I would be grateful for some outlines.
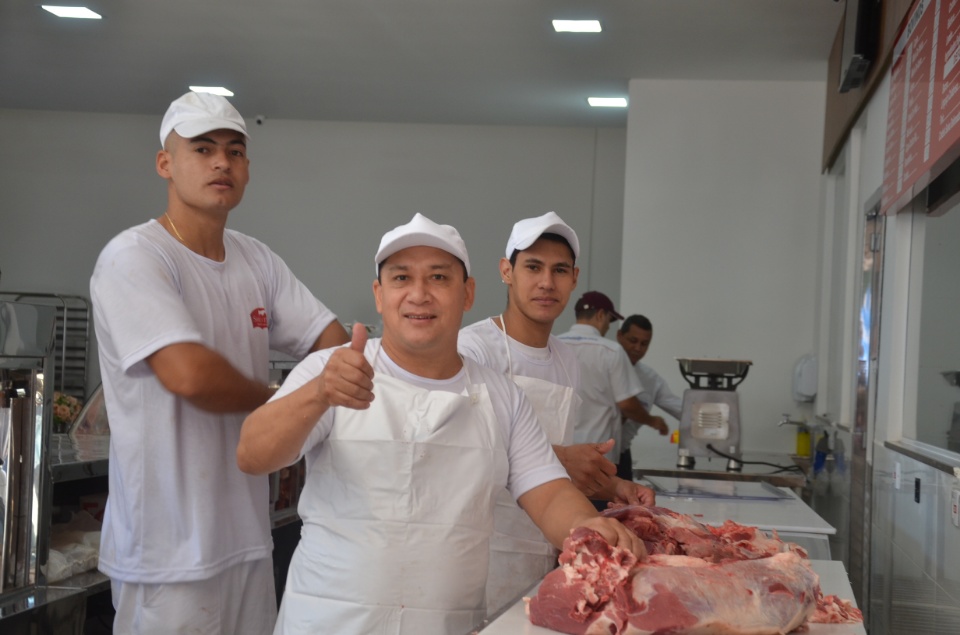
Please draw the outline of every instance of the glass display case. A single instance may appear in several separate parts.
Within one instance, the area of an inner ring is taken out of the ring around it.
[[[81,633],[85,614],[85,593],[81,589],[48,586],[46,578],[51,510],[52,476],[47,449],[51,430],[55,369],[54,359],[57,313],[54,307],[31,303],[0,300],[0,632]]]

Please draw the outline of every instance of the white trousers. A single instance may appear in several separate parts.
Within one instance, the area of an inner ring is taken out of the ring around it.
[[[210,579],[186,582],[154,584],[142,584],[111,580],[112,599],[116,614],[113,627],[113,633],[127,635],[171,635],[175,634],[216,635],[269,635],[273,630],[277,615],[276,596],[272,559],[268,558],[239,564]]]

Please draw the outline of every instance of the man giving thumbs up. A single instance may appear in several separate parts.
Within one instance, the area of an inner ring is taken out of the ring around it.
[[[298,510],[304,524],[301,539],[291,563],[275,634],[298,633],[459,635],[479,626],[485,615],[484,599],[495,494],[506,487],[543,533],[557,548],[573,528],[583,525],[597,530],[611,543],[643,555],[643,543],[615,519],[600,517],[588,499],[573,486],[549,444],[528,400],[510,379],[457,354],[457,339],[464,312],[472,306],[475,289],[466,248],[456,229],[417,215],[411,221],[384,234],[375,258],[374,298],[383,322],[383,337],[367,341],[363,326],[355,325],[351,344],[310,355],[292,371],[276,395],[244,420],[237,456],[242,471],[266,474],[306,456],[307,475]]]

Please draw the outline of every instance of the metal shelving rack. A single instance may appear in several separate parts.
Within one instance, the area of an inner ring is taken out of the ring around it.
[[[26,300],[32,303],[54,306],[56,310],[55,343],[55,375],[54,390],[74,397],[83,402],[87,398],[88,365],[92,320],[89,300],[83,296],[46,293],[7,291],[0,291],[0,299],[17,302]]]

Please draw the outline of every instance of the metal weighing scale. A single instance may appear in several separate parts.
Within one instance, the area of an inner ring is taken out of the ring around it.
[[[677,358],[681,373],[691,387],[684,392],[679,429],[678,468],[694,469],[696,457],[727,456],[727,471],[739,472],[742,468],[740,437],[740,418],[738,396],[734,389],[745,379],[752,362],[740,360]]]

